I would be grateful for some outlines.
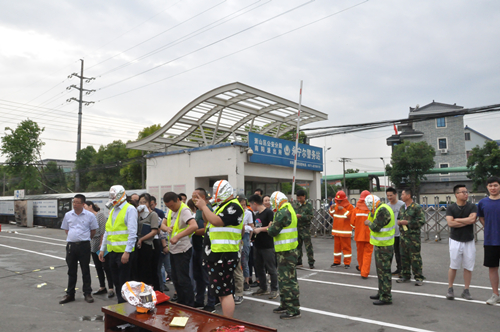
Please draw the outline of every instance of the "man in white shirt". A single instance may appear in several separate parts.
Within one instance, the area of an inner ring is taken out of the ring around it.
[[[398,217],[401,207],[405,205],[404,201],[398,200],[397,192],[395,188],[390,187],[386,189],[386,196],[388,200],[388,204],[393,211],[396,222],[397,222]],[[399,277],[401,273],[401,265],[400,242],[400,231],[398,226],[395,230],[394,247],[394,251],[396,262],[397,269],[391,274]]]
[[[91,279],[89,266],[90,260],[90,241],[95,234],[98,224],[94,214],[84,209],[85,199],[85,195],[77,194],[73,199],[73,210],[67,212],[62,222],[61,229],[64,229],[67,235],[66,260],[68,267],[68,282],[67,293],[59,303],[64,304],[75,300],[75,290],[77,279],[78,262],[82,271],[83,287],[84,297],[86,302],[91,303],[95,301],[92,296]]]

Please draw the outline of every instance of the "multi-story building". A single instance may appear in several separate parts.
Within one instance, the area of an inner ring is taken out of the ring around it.
[[[462,167],[466,166],[466,154],[464,128],[463,115],[458,114],[449,116],[422,120],[420,119],[443,113],[458,112],[464,108],[460,106],[434,102],[422,107],[417,106],[414,108],[410,107],[409,119],[419,120],[404,125],[398,126],[399,134],[391,136],[387,140],[387,144],[393,147],[403,141],[417,142],[424,141],[433,147],[436,151],[434,159],[435,163],[435,168],[447,168]],[[457,183],[468,183],[471,181],[466,177],[466,173],[446,173],[444,170],[443,173],[427,175],[427,180],[422,183],[420,193],[449,193],[451,189]]]
[[[492,139],[467,126],[466,125],[464,129],[466,156],[468,160],[473,148],[477,146],[481,147],[487,142],[492,141]],[[496,140],[495,142],[499,145],[500,145],[500,140]]]

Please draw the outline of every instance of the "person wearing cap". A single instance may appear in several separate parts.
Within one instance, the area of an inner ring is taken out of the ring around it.
[[[109,196],[110,201],[105,206],[111,210],[106,224],[99,255],[99,259],[102,263],[107,259],[111,270],[113,282],[115,287],[118,303],[123,303],[127,301],[122,297],[121,292],[123,284],[130,280],[131,267],[130,256],[134,250],[137,236],[138,214],[137,209],[131,204],[126,202],[127,197],[124,187],[120,185],[110,187]],[[108,253],[104,257],[106,250]]]
[[[332,235],[334,238],[334,260],[331,267],[336,267],[341,265],[342,253],[344,256],[344,265],[346,269],[350,267],[352,255],[351,244],[351,239],[352,231],[351,220],[354,208],[349,202],[347,197],[344,191],[338,191],[335,196],[335,205],[332,205],[329,209],[329,213],[333,218],[332,231]]]
[[[311,202],[306,202],[306,194],[307,194],[305,190],[298,190],[296,194],[297,198],[297,202],[293,206],[297,216],[298,220],[299,239],[298,250],[298,259],[297,266],[300,267],[302,266],[302,247],[304,244],[307,254],[308,260],[308,264],[310,269],[314,269],[314,262],[315,264],[313,247],[312,243],[310,229],[311,225],[311,221],[313,217],[313,208]]]
[[[280,315],[280,319],[292,319],[301,317],[299,298],[300,294],[296,271],[296,267],[298,256],[298,224],[297,217],[295,211],[284,193],[277,191],[271,195],[271,204],[272,208],[275,213],[273,222],[266,227],[257,228],[253,231],[257,234],[266,230],[268,234],[273,237],[278,267],[278,279],[280,295],[280,306],[272,311]]]
[[[357,265],[356,268],[360,272],[362,279],[367,279],[370,271],[370,267],[372,258],[373,246],[370,242],[370,228],[364,224],[368,218],[369,212],[364,199],[371,193],[365,189],[361,194],[353,213],[352,224],[355,229],[355,234],[354,238],[356,243],[358,267]]]
[[[391,265],[391,261],[393,253],[393,249],[395,230],[396,225],[393,210],[386,204],[382,204],[379,197],[375,195],[369,195],[364,199],[369,212],[368,218],[364,223],[370,228],[370,242],[374,247],[378,281],[378,294],[369,297],[374,300],[373,305],[388,305],[392,304],[392,297],[391,290],[392,286]]]
[[[204,220],[208,222],[206,233],[204,237],[204,261],[207,267],[209,276],[209,293],[213,296],[218,296],[221,304],[223,315],[228,317],[232,317],[234,313],[235,304],[233,296],[234,290],[234,271],[238,264],[239,258],[239,247],[242,237],[244,210],[234,195],[234,190],[227,180],[218,180],[213,187],[213,197],[210,202],[218,204],[218,208],[213,212],[208,208],[206,202],[200,197],[196,191],[192,194],[192,198],[196,205],[202,212]]]

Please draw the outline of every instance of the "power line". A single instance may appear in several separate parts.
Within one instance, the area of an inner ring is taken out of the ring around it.
[[[165,30],[131,47],[112,56],[88,68],[88,69],[92,68],[118,56],[147,42],[173,29],[199,16],[209,11],[227,1],[228,0],[223,0],[223,1],[189,18],[177,24],[172,27]]]
[[[133,89],[128,90],[105,98],[100,99],[98,102],[109,99],[132,92],[175,77],[197,69],[221,60],[252,48],[268,42],[311,25],[339,14],[348,10],[352,9],[365,3],[370,0],[366,0],[359,3],[323,17],[305,24],[293,29],[277,35],[262,41],[241,49],[210,61],[206,62],[202,64],[180,72],[176,74],[166,77],[138,87]]]
[[[195,50],[168,61],[155,66],[147,70],[143,71],[139,73],[105,86],[98,90],[102,90],[126,81],[156,69],[188,56],[198,52],[240,34],[261,25],[287,14],[311,3],[316,0],[310,0],[308,1],[272,17],[232,34],[208,44],[205,45]]]
[[[256,9],[268,4],[272,0],[268,0],[268,1],[248,10],[241,13],[229,19],[218,24],[214,24],[223,20],[228,17],[232,16],[236,13],[246,9],[252,6],[256,3],[262,1],[259,0],[222,18],[206,25],[171,42],[166,44],[143,55],[125,63],[109,70],[97,76],[101,77],[107,74],[118,70],[126,67],[135,62],[140,61],[152,55],[156,54],[188,40],[199,35],[209,31],[214,28],[226,23],[238,17]],[[211,28],[204,29],[208,27]]]

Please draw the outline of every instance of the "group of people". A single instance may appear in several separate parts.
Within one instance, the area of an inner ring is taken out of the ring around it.
[[[283,193],[275,192],[270,196],[264,196],[259,188],[248,200],[242,196],[237,196],[231,185],[225,179],[214,183],[212,199],[204,188],[197,188],[189,201],[186,195],[167,192],[163,197],[167,213],[156,208],[156,198],[148,194],[127,196],[125,189],[119,185],[111,186],[109,193],[110,201],[105,205],[111,210],[106,217],[96,205],[78,193],[73,199],[73,209],[65,215],[61,227],[67,233],[66,259],[68,267],[68,288],[60,304],[75,301],[75,288],[77,280],[77,267],[79,262],[82,270],[84,299],[90,303],[94,301],[92,295],[116,296],[119,303],[125,302],[121,294],[122,286],[129,280],[140,281],[150,285],[156,290],[167,291],[166,279],[171,279],[176,293],[172,299],[182,304],[215,312],[215,305],[220,303],[224,316],[233,317],[235,305],[243,302],[243,291],[249,291],[251,286],[259,288],[251,294],[266,295],[271,299],[281,297],[280,306],[274,310],[283,319],[300,317],[299,291],[296,273],[298,260],[299,244],[305,243],[311,268],[314,263],[310,233],[307,239],[299,235],[298,228],[308,228],[312,214],[312,205],[306,201],[306,191],[298,192],[298,203],[294,208]],[[101,288],[92,293],[89,265],[91,255],[93,257]],[[252,269],[255,269],[256,281],[251,281]],[[270,290],[268,286],[267,273],[270,277]]]
[[[66,259],[68,267],[68,289],[60,304],[74,301],[78,262],[82,268],[84,301],[93,302],[89,264],[92,255],[101,287],[93,295],[117,296],[118,303],[126,302],[121,295],[122,284],[130,280],[141,281],[153,286],[155,290],[168,291],[166,280],[170,278],[175,289],[174,301],[215,313],[215,305],[220,303],[224,315],[232,318],[236,304],[243,303],[243,292],[258,287],[251,295],[280,298],[280,306],[272,311],[283,319],[300,318],[299,288],[295,268],[302,266],[302,247],[305,246],[309,268],[314,269],[315,262],[310,230],[313,209],[303,190],[298,190],[296,201],[290,202],[285,194],[277,191],[267,198],[259,188],[248,199],[237,195],[231,185],[224,179],[214,183],[212,199],[204,188],[197,188],[188,201],[186,194],[165,193],[162,199],[168,209],[166,213],[156,208],[156,198],[147,194],[127,196],[124,187],[117,185],[110,188],[109,216],[105,216],[93,202],[87,201],[84,195],[76,194],[73,200],[73,210],[66,214],[61,226],[67,233]],[[413,201],[413,191],[406,187],[402,192],[400,201],[394,188],[386,188],[387,205],[379,197],[363,190],[354,208],[343,191],[338,191],[329,211],[333,219],[332,234],[334,238],[333,267],[339,267],[350,268],[352,259],[351,238],[353,232],[357,250],[357,269],[363,279],[368,279],[373,251],[379,283],[378,293],[370,297],[375,305],[392,304],[392,275],[398,275],[397,283],[409,283],[413,274],[416,286],[423,286],[420,230],[425,222],[425,214],[421,206]],[[487,304],[500,303],[498,270],[500,255],[500,179],[492,176],[486,185],[490,196],[480,201],[478,206],[468,202],[468,191],[464,184],[454,187],[456,202],[447,208],[446,217],[450,230],[450,259],[448,299],[454,299],[453,285],[457,270],[463,267],[465,286],[461,296],[466,299],[472,299],[469,288],[475,261],[474,223],[477,217],[484,226],[484,265],[488,267],[493,293]],[[395,256],[397,269],[391,273],[391,264]],[[253,269],[257,280],[252,281]]]
[[[409,283],[413,274],[416,286],[422,286],[425,279],[422,270],[421,243],[421,228],[425,223],[425,213],[421,206],[413,201],[413,191],[409,188],[402,189],[401,200],[397,199],[397,192],[393,187],[386,188],[387,204],[383,204],[379,197],[363,190],[355,208],[351,205],[343,191],[337,192],[334,201],[330,206],[329,212],[333,219],[332,234],[334,238],[333,267],[340,267],[343,254],[345,269],[350,267],[352,254],[351,245],[351,237],[353,229],[357,252],[357,269],[364,280],[368,277],[373,252],[375,252],[375,261],[379,284],[378,294],[371,296],[374,305],[383,305],[392,304],[392,275],[398,276],[397,283]],[[445,298],[451,300],[455,298],[453,286],[457,270],[463,268],[464,288],[461,297],[468,300],[472,300],[469,288],[476,255],[474,228],[477,218],[484,227],[484,266],[489,267],[489,276],[493,294],[485,303],[492,305],[500,302],[500,296],[498,291],[500,254],[500,177],[490,177],[486,186],[489,194],[476,205],[468,201],[468,191],[465,185],[459,184],[453,188],[456,202],[447,207],[446,220],[450,230],[449,244],[450,266],[448,273],[448,290]],[[392,261],[395,257],[397,269],[391,273]]]

